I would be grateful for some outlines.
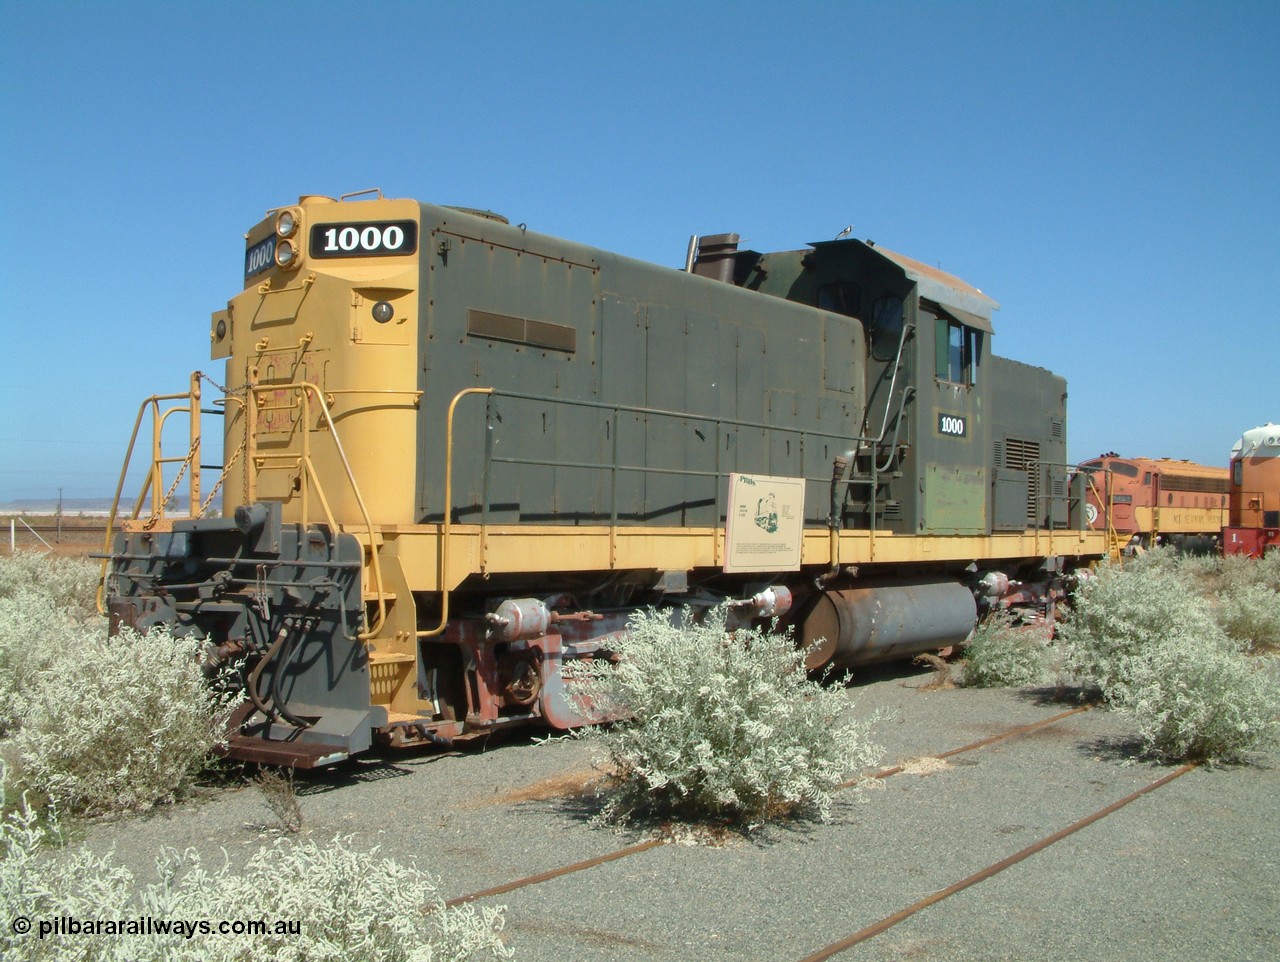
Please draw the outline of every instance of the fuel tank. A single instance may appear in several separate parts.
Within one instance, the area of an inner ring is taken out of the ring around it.
[[[803,620],[801,636],[807,651],[806,664],[811,670],[828,666],[845,668],[898,659],[960,643],[967,637],[976,622],[977,606],[971,590],[955,580],[877,585],[823,592]]]

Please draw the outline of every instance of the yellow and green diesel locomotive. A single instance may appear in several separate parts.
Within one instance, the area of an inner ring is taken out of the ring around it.
[[[964,281],[871,243],[842,238],[776,254],[743,250],[732,233],[692,239],[683,269],[655,265],[538,233],[494,213],[363,194],[337,200],[313,195],[271,212],[247,233],[243,290],[211,317],[212,358],[226,361],[225,373],[193,375],[188,393],[147,399],[134,438],[152,433],[147,484],[112,546],[105,595],[113,626],[167,627],[206,641],[211,660],[235,665],[246,699],[228,748],[233,757],[307,767],[332,763],[376,745],[455,744],[519,724],[572,727],[584,719],[564,680],[566,663],[610,656],[610,644],[638,608],[703,609],[724,603],[739,624],[765,618],[793,627],[811,668],[851,667],[959,644],[991,605],[1049,621],[1073,569],[1105,553],[1105,536],[1085,524],[1085,481],[1067,465],[1064,379],[992,353],[994,301]],[[223,417],[222,464],[202,465],[201,411]]]

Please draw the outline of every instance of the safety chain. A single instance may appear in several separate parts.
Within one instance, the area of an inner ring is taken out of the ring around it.
[[[218,478],[200,509],[200,516],[204,517],[227,479],[230,469],[246,448],[243,440],[223,466]],[[206,382],[218,391],[225,397],[246,396],[249,389],[247,384],[239,389],[233,391],[202,371],[195,371],[195,377]]]
[[[205,517],[208,510],[226,480],[229,471],[245,448],[245,442],[242,441],[224,465],[218,479],[213,486],[208,497],[203,503],[200,510],[200,516]]]
[[[163,515],[165,510],[172,500],[182,479],[197,453],[199,446],[199,439],[193,442],[170,487],[159,504],[159,510],[151,515],[144,524],[144,528],[148,530],[154,527]]]
[[[234,394],[244,393],[247,388],[243,388],[238,391],[232,391],[212,378],[208,375],[201,371],[196,371],[195,376],[199,379],[207,382],[225,396],[230,396]]]

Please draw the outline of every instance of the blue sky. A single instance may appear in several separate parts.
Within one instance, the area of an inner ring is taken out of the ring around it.
[[[190,370],[222,371],[208,356],[208,317],[241,287],[243,232],[267,211],[307,193],[337,194],[378,186],[388,195],[494,209],[535,229],[676,267],[691,233],[735,231],[757,250],[791,249],[854,225],[853,233],[957,274],[998,300],[996,351],[1068,377],[1070,457],[1078,461],[1108,450],[1221,464],[1243,430],[1280,417],[1276,287],[1280,262],[1280,4],[1265,2],[1062,3],[822,2],[304,3],[83,3],[0,0],[0,499],[109,496],[140,400],[153,393],[183,390]]]

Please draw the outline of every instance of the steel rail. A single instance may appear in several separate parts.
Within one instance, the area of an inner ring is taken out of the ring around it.
[[[1090,710],[1094,705],[1084,705],[1006,732],[1000,733],[930,757],[945,759],[972,751],[1025,735],[1079,713]],[[883,779],[901,773],[905,766],[898,765],[875,772],[866,778]],[[852,779],[843,783],[839,787],[844,788],[853,786],[863,779]]]
[[[559,878],[671,843],[668,837],[658,837],[605,854],[456,897],[445,902],[446,908],[509,892]],[[1086,705],[961,746],[932,757],[945,758],[977,750],[1036,731],[1076,714],[1089,710],[1093,705]],[[882,769],[867,776],[842,783],[838,788],[850,787],[865,779],[884,779],[903,772],[904,765]]]
[[[654,838],[612,852],[555,869],[451,899],[445,902],[445,907],[452,907],[468,903],[486,897],[502,894],[528,886],[556,878],[668,844],[668,838]]]
[[[1119,810],[1141,797],[1160,788],[1197,767],[1196,763],[1187,763],[1144,787],[1001,860],[889,916],[803,958],[800,962],[822,962],[889,929],[926,908],[991,877]]]

